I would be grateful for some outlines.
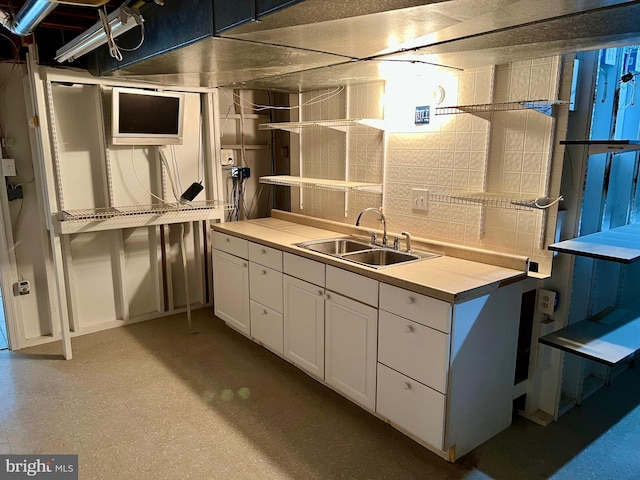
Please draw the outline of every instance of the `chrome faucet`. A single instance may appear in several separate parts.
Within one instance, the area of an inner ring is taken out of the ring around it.
[[[411,253],[412,252],[411,245],[411,236],[409,232],[404,231],[400,233],[402,234],[400,235],[405,236],[406,250],[407,253]]]
[[[387,242],[388,240],[387,235],[387,231],[386,218],[380,209],[373,207],[368,207],[363,210],[358,216],[355,223],[355,226],[359,226],[361,218],[365,213],[369,211],[373,211],[377,212],[380,216],[383,224],[383,231],[382,246],[387,246]],[[372,233],[372,243],[375,244],[375,233]]]

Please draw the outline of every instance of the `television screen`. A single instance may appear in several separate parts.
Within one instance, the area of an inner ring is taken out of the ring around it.
[[[117,145],[153,145],[182,144],[183,97],[180,93],[166,92],[154,92],[141,90],[118,88],[113,88],[112,121],[112,144]]]

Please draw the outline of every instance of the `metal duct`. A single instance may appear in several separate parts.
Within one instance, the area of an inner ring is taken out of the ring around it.
[[[95,6],[100,6],[107,3],[109,0],[63,0],[59,1],[53,0],[28,0],[19,11],[14,18],[9,11],[0,8],[0,24],[16,35],[25,36],[31,34],[38,25],[45,18],[61,3],[72,5]]]
[[[28,0],[16,15],[15,20],[9,12],[0,8],[0,23],[13,33],[22,36],[29,35],[42,20],[52,11],[56,8],[59,2],[44,0]]]

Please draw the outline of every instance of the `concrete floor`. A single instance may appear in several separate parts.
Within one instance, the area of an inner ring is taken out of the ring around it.
[[[78,453],[81,480],[174,479],[402,479],[640,479],[640,369],[630,370],[554,424],[544,428],[517,416],[511,427],[451,465],[289,364],[225,326],[206,309],[194,313],[195,335],[189,332],[184,314],[73,338],[74,359],[63,361],[59,343],[12,352],[0,351],[0,453]]]

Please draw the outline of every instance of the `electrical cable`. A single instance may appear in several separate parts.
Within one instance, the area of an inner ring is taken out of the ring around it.
[[[135,147],[136,146],[132,146],[130,158],[134,174],[138,182],[143,190],[154,198],[161,201],[164,204],[168,204],[170,205],[171,204],[164,199],[154,194],[144,186],[137,172],[134,161],[133,160],[133,155]]]
[[[182,259],[184,277],[184,281],[186,304],[187,321],[190,329],[192,333],[198,333],[198,331],[194,329],[192,325],[191,312],[191,308],[189,296],[189,286],[188,275],[187,262],[185,242],[185,232],[184,223],[180,223],[180,247]]]
[[[145,28],[144,23],[140,23],[141,31],[141,38],[137,46],[132,48],[125,48],[119,45],[115,44],[115,40],[114,39],[114,43],[119,50],[122,51],[130,52],[138,50],[142,45],[144,43],[145,37]]]
[[[203,123],[202,116],[200,116],[199,128],[198,137],[198,183],[202,184],[204,180],[204,176],[205,164],[203,152]]]
[[[548,204],[544,205],[539,204],[538,202],[541,198],[536,198],[534,202],[534,204],[537,208],[542,209],[547,209],[559,202],[563,200],[564,200],[563,196],[560,196]]]
[[[102,9],[98,9],[98,13],[106,36],[110,56],[114,58],[118,61],[122,61],[123,57],[121,52],[124,51],[129,52],[134,51],[140,48],[144,42],[145,38],[145,28],[141,18],[138,14],[134,13],[131,9],[122,7],[122,15],[128,17],[134,17],[136,21],[141,27],[141,39],[137,46],[133,48],[125,48],[117,45],[110,26],[105,4]]]
[[[332,91],[320,94],[304,102],[298,106],[275,106],[256,104],[245,99],[242,100],[251,107],[255,107],[255,111],[261,111],[270,109],[279,110],[293,110],[301,107],[310,106],[327,101],[341,93],[346,87],[341,86]],[[231,99],[233,104],[245,109],[245,106],[237,102],[232,98],[222,89],[221,90],[222,94]]]
[[[172,192],[177,203],[180,204],[180,192],[176,190],[176,185],[174,181],[170,166],[162,148],[161,149],[159,145],[157,148],[160,156],[161,157],[161,161],[167,173],[168,178],[171,186]]]
[[[118,47],[115,43],[109,22],[106,10],[106,5],[103,5],[103,9],[98,11],[99,16],[102,23],[105,34],[107,39],[107,43],[109,51],[110,56],[114,58],[118,61],[122,61],[123,57]]]
[[[172,156],[172,160],[174,171],[175,176],[177,183],[178,190],[179,192],[183,192],[184,191],[182,187],[180,175],[179,168],[175,151],[175,146],[171,144],[170,148]]]

